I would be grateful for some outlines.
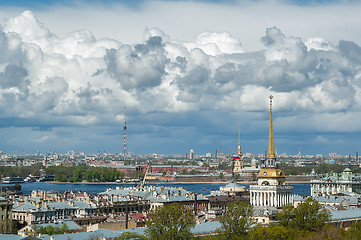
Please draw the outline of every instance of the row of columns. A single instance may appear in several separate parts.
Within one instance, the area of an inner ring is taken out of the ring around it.
[[[256,206],[264,206],[281,207],[290,203],[293,203],[293,196],[291,192],[269,192],[267,191],[253,192],[254,191],[250,192],[251,205]]]
[[[325,184],[327,185],[321,184],[312,184],[311,187],[311,194],[318,195],[317,193],[321,193],[321,196],[326,196],[337,193],[341,192],[345,192],[352,191],[352,188],[348,187],[351,185],[345,184],[347,185],[339,184]],[[316,192],[316,194],[313,193]]]

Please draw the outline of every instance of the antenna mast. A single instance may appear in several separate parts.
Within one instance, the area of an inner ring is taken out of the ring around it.
[[[125,162],[126,158],[126,105],[124,108],[124,128],[123,126],[124,133],[124,137],[123,148],[124,146],[123,159]]]

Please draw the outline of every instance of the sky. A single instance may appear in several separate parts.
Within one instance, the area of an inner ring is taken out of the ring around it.
[[[274,138],[277,153],[326,154],[330,152],[354,155],[361,150],[361,32],[360,1],[342,0],[260,0],[254,1],[238,0],[221,0],[106,1],[94,0],[86,1],[26,0],[0,1],[0,135],[0,149],[9,154],[51,151],[65,153],[70,150],[91,153],[104,152],[123,153],[123,126],[125,107],[127,118],[127,150],[135,154],[185,154],[192,148],[196,154],[215,153],[217,147],[220,152],[230,153],[238,148],[238,122],[240,121],[242,151],[261,155],[267,149],[269,116],[269,95],[273,95]]]

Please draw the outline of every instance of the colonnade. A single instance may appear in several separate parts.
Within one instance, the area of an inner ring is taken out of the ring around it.
[[[251,205],[256,206],[264,206],[281,207],[288,204],[293,203],[293,196],[292,192],[283,192],[263,191],[259,191],[255,192],[251,191],[250,194]]]
[[[345,192],[352,192],[352,185],[350,184],[345,184],[329,183],[325,184],[311,183],[311,196],[326,196],[331,195],[336,193]]]

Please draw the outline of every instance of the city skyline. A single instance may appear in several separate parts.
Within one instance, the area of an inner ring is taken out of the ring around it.
[[[214,153],[217,148],[222,152],[237,151],[239,120],[242,151],[260,154],[267,150],[268,122],[268,95],[274,95],[273,115],[275,147],[279,153],[297,154],[300,147],[302,154],[327,154],[331,152],[354,155],[361,147],[361,126],[358,122],[361,115],[361,32],[360,3],[356,1],[311,0],[307,1],[201,1],[111,1],[106,4],[101,1],[29,1],[18,0],[14,1],[0,1],[0,48],[2,52],[0,59],[0,149],[5,152],[20,151],[30,152],[49,150],[64,152],[71,150],[79,152],[123,152],[123,131],[124,107],[127,107],[127,145],[133,153],[184,154],[193,148],[196,154]]]

